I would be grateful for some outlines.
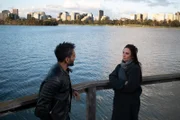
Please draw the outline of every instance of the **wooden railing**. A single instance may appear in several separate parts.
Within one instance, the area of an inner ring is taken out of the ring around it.
[[[99,90],[107,89],[111,89],[110,85],[108,80],[101,80],[97,81],[85,82],[82,83],[73,85],[73,88],[77,90],[77,91],[81,93],[85,92],[87,94],[86,97],[86,120],[95,120],[96,118],[96,91]],[[30,108],[35,107],[37,99],[37,94],[35,94],[33,95],[27,96],[3,102],[0,102],[0,117],[8,114],[14,112]],[[176,74],[171,74],[163,75],[149,76],[143,77],[143,80],[142,85],[153,84],[159,83],[176,81],[180,81],[180,73]]]

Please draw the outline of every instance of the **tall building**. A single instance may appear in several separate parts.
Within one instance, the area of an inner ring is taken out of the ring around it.
[[[18,9],[12,9],[13,18],[16,19],[20,18],[19,17],[18,13]]]
[[[167,23],[169,21],[174,21],[174,14],[166,14],[166,19]]]
[[[180,12],[176,12],[178,13],[175,13],[175,20],[178,20],[180,23]]]
[[[31,13],[28,13],[27,15],[27,19],[31,19],[32,16]]]
[[[14,9],[13,8],[12,13],[18,15],[18,9]]]
[[[159,14],[152,14],[152,20],[160,21],[164,21],[165,19],[165,14],[161,13],[157,13]]]
[[[3,10],[2,13],[5,14],[10,14],[10,11],[8,10]]]
[[[81,21],[93,21],[93,14],[91,13],[85,13],[87,14],[82,14],[81,17],[82,17]]]
[[[0,12],[0,18],[1,20],[5,20],[10,14],[10,11],[8,10],[3,10],[1,14]]]
[[[76,20],[75,16],[76,18],[76,13],[72,12],[71,15],[71,19],[72,21]]]
[[[67,15],[67,21],[71,21],[71,16],[69,15]]]
[[[88,13],[87,16],[89,16],[92,21],[94,20],[93,14],[92,13]]]
[[[50,15],[46,15],[46,19],[52,19],[52,16]]]
[[[103,10],[99,10],[99,14],[98,17],[100,21],[103,15],[104,17],[104,11]]]
[[[61,16],[62,21],[66,21],[67,20],[67,16],[70,14],[67,12],[63,12],[63,14]]]
[[[36,19],[40,19],[40,14],[38,12],[34,12],[32,16]]]
[[[130,20],[135,20],[135,14],[131,14],[130,16]]]
[[[0,20],[4,20],[4,16],[3,13],[0,13]]]
[[[102,16],[101,21],[106,20],[108,20],[111,19],[107,16]]]
[[[42,14],[41,16],[40,14],[40,20],[46,20],[47,18],[47,16]]]
[[[31,17],[35,17],[34,18],[39,20],[46,19],[46,15],[45,12],[34,12],[29,14],[31,14]]]
[[[136,20],[141,21],[143,20],[143,15],[141,14],[137,14],[137,16]]]
[[[77,20],[80,20],[81,15],[78,13],[75,15],[75,19]]]
[[[146,20],[148,20],[148,13],[144,13],[143,16],[143,21]]]
[[[135,13],[134,17],[134,20],[137,20],[137,15]]]

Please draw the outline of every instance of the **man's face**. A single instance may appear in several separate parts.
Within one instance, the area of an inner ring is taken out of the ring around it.
[[[74,61],[76,57],[75,51],[73,49],[72,55],[69,57],[68,58],[67,62],[68,66],[73,66],[74,65]]]

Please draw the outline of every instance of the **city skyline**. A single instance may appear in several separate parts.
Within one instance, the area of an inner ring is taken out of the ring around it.
[[[48,0],[33,0],[26,2],[22,0],[18,0],[14,1],[8,0],[4,1],[0,0],[0,11],[5,10],[12,10],[10,9],[15,8],[19,9],[19,16],[22,17],[26,17],[29,12],[39,11],[43,11],[50,15],[51,15],[56,18],[59,12],[68,11],[70,12],[91,13],[96,17],[98,16],[98,12],[100,9],[104,10],[104,14],[108,16],[113,19],[118,19],[122,17],[129,17],[130,14],[143,13],[153,14],[154,13],[174,13],[180,10],[180,1],[176,0],[171,1],[171,2],[167,0],[77,0]]]

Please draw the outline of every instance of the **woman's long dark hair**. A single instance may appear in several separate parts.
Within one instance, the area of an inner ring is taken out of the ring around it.
[[[130,49],[131,52],[131,56],[134,62],[140,66],[141,66],[141,64],[138,59],[137,55],[138,51],[137,47],[132,44],[128,44],[123,48],[126,48]]]
[[[128,44],[123,48],[127,48],[130,49],[132,58],[136,65],[137,64],[138,64],[140,68],[141,74],[140,72],[141,76],[140,75],[141,78],[141,83],[142,81],[142,75],[141,64],[138,59],[137,55],[138,51],[138,48],[132,44]]]

